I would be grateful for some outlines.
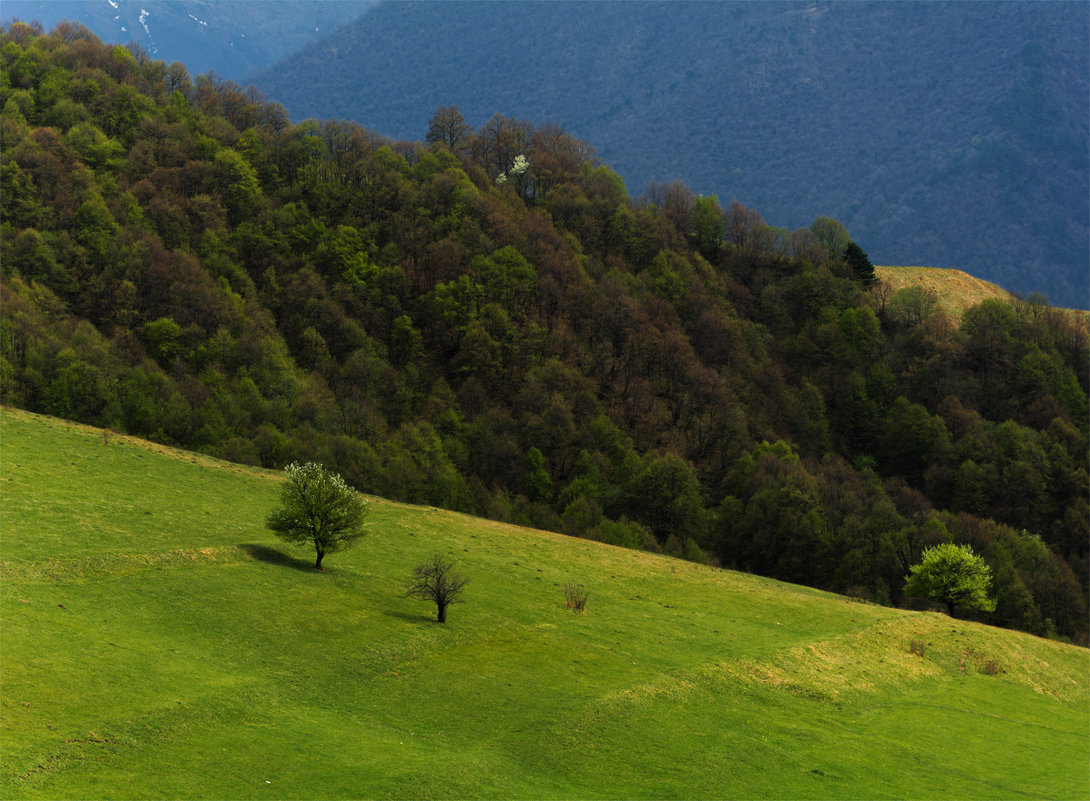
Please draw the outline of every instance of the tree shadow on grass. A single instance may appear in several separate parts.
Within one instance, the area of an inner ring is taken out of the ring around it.
[[[313,561],[298,558],[271,547],[259,544],[241,544],[240,547],[253,559],[271,564],[281,565],[305,572],[315,572]]]
[[[398,610],[391,610],[387,609],[382,611],[387,616],[414,623],[424,623],[428,622],[437,623],[435,613],[411,613]]]

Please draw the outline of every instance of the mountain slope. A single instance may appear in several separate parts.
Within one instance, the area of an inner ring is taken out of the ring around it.
[[[0,787],[5,798],[280,797],[459,797],[850,798],[869,797],[1084,798],[1089,656],[1086,650],[933,614],[890,610],[779,582],[436,510],[374,500],[366,538],[355,549],[330,557],[327,572],[311,571],[306,553],[286,547],[261,527],[278,489],[271,475],[85,427],[5,409],[0,412],[3,439],[4,551],[0,587],[4,655]],[[436,550],[449,555],[472,581],[444,627],[433,622],[434,610],[402,594],[412,566]],[[578,580],[591,590],[586,614],[574,615],[564,607],[562,584]]]
[[[47,32],[64,20],[81,23],[106,42],[135,43],[155,59],[185,64],[194,75],[213,71],[222,78],[241,81],[252,72],[267,67],[364,13],[371,3],[366,0],[251,0],[212,1],[208,0],[156,0],[150,3],[133,0],[4,0],[0,21],[40,22]]]
[[[875,261],[956,267],[1020,293],[1044,291],[1053,302],[1084,309],[1090,304],[1088,141],[1090,55],[1088,7],[1071,3],[622,3],[382,3],[360,19],[254,78],[266,95],[286,104],[294,117],[349,118],[386,135],[415,140],[425,133],[421,123],[441,104],[456,104],[474,127],[495,113],[556,122],[596,146],[637,195],[652,181],[684,180],[696,191],[755,205],[774,224],[794,229],[825,213],[842,220]]]

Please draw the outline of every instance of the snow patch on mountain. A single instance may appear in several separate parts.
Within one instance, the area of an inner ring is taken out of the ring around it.
[[[147,21],[150,17],[150,12],[143,8],[140,9],[139,21],[144,30],[148,40],[148,52],[152,55],[158,55],[158,48],[151,34],[149,26]]]

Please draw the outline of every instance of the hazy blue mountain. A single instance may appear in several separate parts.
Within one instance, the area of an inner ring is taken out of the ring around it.
[[[394,138],[422,139],[431,114],[440,104],[456,104],[474,127],[496,112],[540,122],[553,120],[592,144],[637,195],[653,180],[683,179],[697,192],[718,195],[724,204],[733,197],[760,211],[770,223],[794,229],[825,213],[842,220],[875,262],[957,267],[1020,292],[1043,291],[1056,303],[1087,308],[1090,289],[1088,150],[1089,5],[1085,3],[744,3],[393,2],[376,5],[362,17],[253,77],[260,89],[289,108],[294,119],[347,117]]]
[[[210,71],[239,82],[256,69],[266,67],[295,50],[326,35],[363,13],[372,3],[361,0],[152,0],[5,0],[0,6],[2,20],[40,21],[48,32],[60,20],[80,21],[105,42],[138,43],[152,58],[185,63],[193,76]]]

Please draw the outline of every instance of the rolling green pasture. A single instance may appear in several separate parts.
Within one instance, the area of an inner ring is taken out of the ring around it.
[[[425,508],[373,500],[367,537],[354,550],[328,555],[326,572],[312,571],[313,553],[283,544],[262,527],[277,494],[278,476],[162,448],[50,419],[4,409],[0,414],[0,760],[0,798],[268,798],[1090,798],[1090,659],[1083,649],[939,616],[882,608],[779,582]],[[451,608],[446,626],[434,623],[434,607],[403,596],[411,567],[436,550],[449,556],[470,579],[463,604]],[[563,585],[571,580],[590,588],[586,614],[574,614],[565,607]]]

